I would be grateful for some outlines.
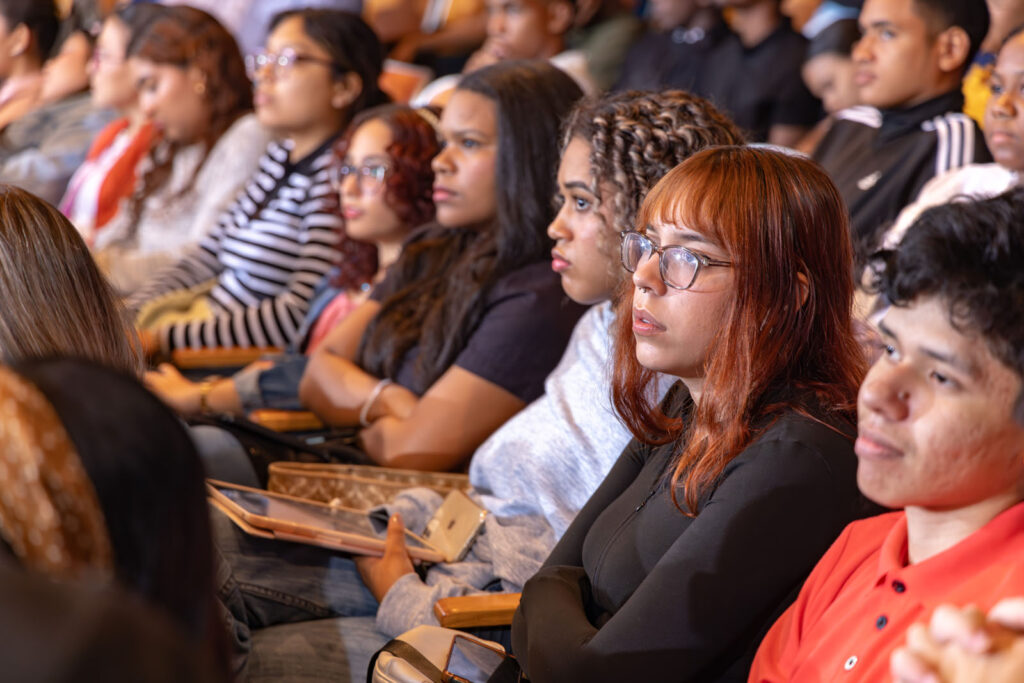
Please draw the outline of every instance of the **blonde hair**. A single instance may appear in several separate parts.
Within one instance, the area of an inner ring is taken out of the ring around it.
[[[138,344],[123,308],[97,267],[80,235],[67,219],[48,203],[17,187],[0,184],[0,300],[3,304],[0,320],[0,361],[7,363],[56,356],[79,357],[137,375],[143,370]]]

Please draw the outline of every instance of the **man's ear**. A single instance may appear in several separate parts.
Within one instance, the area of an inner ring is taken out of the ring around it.
[[[353,71],[349,71],[344,73],[341,77],[336,79],[334,83],[331,104],[336,109],[343,109],[351,104],[362,93],[363,85],[361,77]]]
[[[29,50],[32,40],[32,36],[28,27],[23,23],[18,25],[10,32],[9,45],[9,57],[17,57],[23,55]]]
[[[547,8],[547,17],[546,29],[550,34],[560,36],[565,34],[572,27],[575,16],[575,10],[573,4],[564,0],[556,0],[550,2]]]
[[[970,45],[970,38],[964,29],[958,26],[953,26],[940,33],[935,41],[938,48],[938,66],[945,73],[958,73],[963,70],[969,57]]]

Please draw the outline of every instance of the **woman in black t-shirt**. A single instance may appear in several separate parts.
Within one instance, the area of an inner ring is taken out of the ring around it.
[[[362,425],[361,444],[369,456],[382,465],[441,470],[457,467],[497,427],[543,392],[543,381],[559,359],[582,308],[567,301],[549,264],[550,241],[544,232],[551,219],[559,124],[581,93],[571,78],[545,62],[508,62],[483,69],[464,77],[445,109],[439,127],[445,146],[433,162],[437,222],[414,236],[371,299],[340,323],[311,357],[300,387],[300,400],[331,425]]]
[[[635,285],[619,311],[613,395],[618,410],[636,437],[525,589],[512,632],[513,649],[531,681],[743,680],[759,638],[845,524],[865,512],[855,482],[853,406],[865,363],[851,330],[850,307],[853,289],[847,218],[841,198],[822,170],[806,160],[763,149],[724,147],[701,152],[672,170],[648,195],[639,213],[636,231],[622,234],[622,259]],[[658,371],[681,379],[660,407],[651,405],[647,389]]]

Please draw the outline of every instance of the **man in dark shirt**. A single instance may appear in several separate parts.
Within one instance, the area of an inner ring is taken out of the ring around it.
[[[853,50],[857,83],[864,106],[844,110],[816,150],[813,157],[827,169],[846,200],[851,213],[853,239],[862,259],[874,249],[881,229],[912,201],[924,184],[934,176],[967,164],[992,161],[977,125],[962,113],[961,79],[990,24],[986,4],[975,0],[867,0],[859,19],[863,37]]]
[[[650,0],[650,26],[630,48],[626,56],[616,90],[647,90],[680,89],[700,94],[700,74],[708,60],[712,58],[715,50],[730,34],[718,10],[704,5],[702,0]]]
[[[820,104],[807,89],[800,75],[806,48],[806,40],[792,29],[787,18],[780,13],[779,0],[714,0],[715,5],[731,9],[732,32],[708,58],[696,92],[710,99],[748,133],[748,140],[788,146],[794,146],[823,115]]]

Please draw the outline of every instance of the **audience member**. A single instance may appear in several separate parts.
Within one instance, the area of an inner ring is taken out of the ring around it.
[[[123,309],[97,268],[83,241],[70,223],[52,206],[19,188],[0,185],[0,301],[4,301],[0,324],[0,362],[5,363],[56,356],[73,356],[87,359],[122,371],[136,374],[141,371],[141,359],[128,334],[131,329],[123,315]]]
[[[788,20],[779,11],[779,0],[715,0],[715,4],[730,9],[733,32],[707,61],[704,73],[705,85],[698,90],[731,116],[742,129],[749,131],[749,140],[788,146],[794,145],[822,116],[820,103],[810,94],[800,77],[807,41],[792,30]]]
[[[370,28],[356,15],[331,10],[301,10],[277,16],[267,40],[267,51],[250,59],[249,66],[255,82],[255,101],[260,122],[284,140],[271,143],[258,162],[258,170],[220,218],[202,227],[208,234],[176,264],[156,275],[152,281],[129,299],[147,350],[169,351],[176,347],[247,346],[283,348],[297,339],[298,328],[309,307],[314,287],[339,260],[343,268],[366,268],[366,252],[374,248],[346,238],[337,199],[329,181],[333,144],[354,114],[387,100],[377,85],[383,57],[382,48]]]
[[[210,231],[251,174],[269,137],[251,111],[252,95],[241,56],[231,35],[209,14],[189,7],[168,7],[140,27],[127,44],[127,56],[138,87],[138,105],[143,115],[154,123],[162,138],[136,171],[140,178],[136,189],[105,228],[96,236],[93,246],[98,261],[114,285],[123,295],[133,295],[161,268],[174,263]]]
[[[54,0],[0,0],[0,131],[36,106],[42,83],[42,67],[54,44],[60,24]]]
[[[545,394],[504,424],[474,453],[470,468],[473,498],[491,513],[467,557],[455,564],[437,565],[428,571],[425,583],[412,573],[402,543],[392,543],[382,562],[363,561],[364,580],[380,602],[375,624],[367,617],[348,617],[340,627],[343,633],[364,630],[377,644],[418,624],[433,623],[432,606],[436,598],[485,590],[499,583],[502,590],[518,590],[535,571],[629,441],[628,431],[615,416],[609,397],[613,297],[625,275],[619,260],[618,227],[633,225],[642,196],[657,179],[690,154],[710,145],[742,142],[738,130],[707,103],[683,92],[619,94],[580,103],[569,117],[563,137],[557,196],[560,209],[547,229],[556,242],[551,266],[561,275],[563,288],[578,303],[593,305],[576,326],[564,357],[545,381]],[[403,524],[418,532],[441,501],[434,493],[411,488],[387,506],[402,513]],[[316,623],[299,626],[278,626],[256,636],[259,643],[271,641],[276,637],[315,639],[315,633],[331,626]],[[267,566],[248,554],[228,553],[242,582],[266,580]],[[313,578],[340,602],[343,582],[355,580],[350,572],[340,577],[331,572]],[[343,649],[344,660],[333,667],[362,666],[360,658]],[[308,571],[309,563],[288,565],[287,575]],[[658,399],[671,382],[664,378],[653,390]]]
[[[860,98],[855,79],[855,67],[851,55],[853,45],[860,39],[860,30],[855,20],[839,20],[818,32],[809,43],[806,60],[802,69],[802,77],[809,90],[821,100],[828,116],[816,125],[814,129],[796,145],[796,149],[807,154],[811,154],[834,123],[836,115],[841,111],[859,104]]]
[[[728,147],[702,151],[674,169],[646,196],[637,221],[640,230],[623,233],[622,264],[633,273],[633,292],[621,302],[613,389],[616,407],[636,436],[538,572],[526,585],[512,628],[512,649],[530,681],[733,680],[747,669],[755,641],[842,527],[865,512],[854,482],[852,403],[863,365],[848,314],[853,292],[847,222],[839,194],[820,169],[804,159],[769,150]],[[657,409],[648,389],[657,371],[682,379]]]
[[[811,15],[799,30],[808,40],[812,40],[823,30],[838,21],[851,19],[856,20],[863,4],[862,0],[822,0]],[[806,0],[795,0],[799,3],[808,4]],[[788,3],[784,0],[783,9]]]
[[[547,260],[551,244],[544,232],[550,221],[558,127],[581,93],[570,77],[545,62],[503,62],[465,76],[443,113],[440,128],[445,147],[433,160],[437,223],[415,234],[388,275],[366,303],[338,324],[312,356],[300,386],[300,400],[329,425],[362,425],[360,445],[379,464],[430,470],[447,470],[461,465],[490,433],[543,392],[543,380],[559,360],[582,308],[565,301]]]
[[[44,63],[42,83],[34,108],[6,127],[0,136],[0,181],[19,186],[54,204],[58,202],[74,172],[84,160],[93,138],[110,122],[115,114],[108,109],[94,106],[88,91],[87,67],[92,55],[93,39],[82,25],[76,24],[64,32],[55,49],[55,53]]]
[[[990,95],[988,80],[998,52],[1010,33],[1024,24],[1024,0],[986,0],[990,16],[990,28],[964,78],[962,88],[965,99],[964,111],[983,127],[984,112]]]
[[[703,4],[703,0],[653,0],[649,4],[650,28],[639,36],[626,55],[619,81],[615,86],[616,90],[677,88],[693,92],[702,92],[705,85],[701,77],[702,71],[729,34],[729,30],[723,20],[719,10]]]
[[[572,0],[486,0],[487,18],[485,43],[466,62],[463,73],[468,73],[501,61],[514,60],[546,59],[572,77],[584,93],[594,92],[595,87],[588,73],[585,58],[579,51],[564,51],[565,44],[564,37],[573,24],[574,6]],[[413,103],[444,105],[459,82],[461,75],[447,75],[428,84],[414,97]]]
[[[780,5],[780,11],[784,16],[788,17],[794,30],[798,32],[802,33],[805,26],[814,15],[821,5],[821,0],[781,0]],[[812,36],[806,36],[810,39]]]
[[[161,365],[158,372],[147,373],[147,385],[179,412],[187,415],[205,412],[239,414],[260,408],[299,410],[298,385],[309,356],[335,325],[366,300],[372,283],[378,283],[397,258],[411,231],[433,219],[431,159],[439,152],[435,115],[429,110],[418,111],[399,105],[384,105],[359,114],[336,149],[341,165],[332,169],[348,236],[377,246],[377,271],[348,269],[347,274],[360,276],[340,283],[340,271],[320,282],[296,341],[285,356],[255,362],[233,376],[201,383],[189,380],[169,364]]]
[[[975,123],[962,113],[963,99],[960,90],[961,79],[988,28],[988,13],[984,3],[973,0],[867,0],[859,20],[864,35],[853,51],[860,97],[865,106],[843,111],[813,154],[834,179],[850,209],[856,252],[862,258],[875,249],[882,229],[917,195],[924,184],[933,177],[966,164],[992,160]]]
[[[566,48],[582,53],[586,63],[588,72],[596,86],[597,90],[602,92],[611,88],[619,78],[623,61],[628,50],[642,30],[642,23],[635,13],[636,6],[628,0],[574,0],[575,16],[573,27],[566,36]]]
[[[133,72],[128,62],[127,48],[131,38],[158,13],[160,4],[140,3],[127,6],[110,15],[103,23],[96,42],[89,73],[91,99],[95,107],[112,109],[120,115],[95,137],[83,163],[74,173],[59,204],[61,210],[82,234],[87,244],[94,245],[96,235],[116,214],[122,201],[131,196],[137,181],[136,170],[141,160],[148,154],[155,137],[155,125],[147,117],[140,106]]]
[[[885,507],[902,510],[851,524],[818,563],[789,610],[775,624],[760,646],[749,681],[821,680],[878,681],[888,676],[890,654],[901,644],[909,626],[943,603],[973,604],[986,611],[1001,599],[1024,594],[1020,557],[1024,542],[1024,381],[1024,336],[1019,321],[1024,311],[1024,282],[1019,265],[1024,255],[1024,194],[1014,191],[992,199],[950,204],[925,211],[886,264],[880,283],[892,305],[879,325],[885,350],[864,381],[859,394],[858,485],[866,496]]]
[[[26,362],[14,366],[19,375],[0,369],[0,391],[5,397],[4,461],[6,465],[5,492],[19,492],[0,501],[0,534],[25,566],[58,577],[72,577],[94,572],[113,578],[171,616],[223,671],[227,670],[226,636],[214,592],[214,559],[201,463],[182,424],[134,378],[74,359]],[[80,388],[90,388],[86,397]]]

